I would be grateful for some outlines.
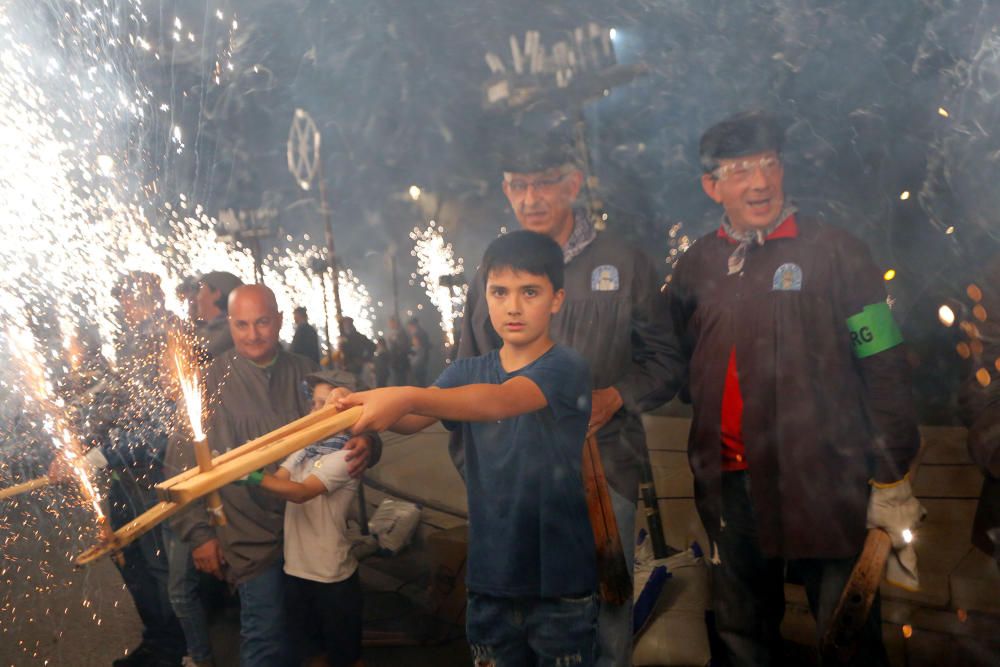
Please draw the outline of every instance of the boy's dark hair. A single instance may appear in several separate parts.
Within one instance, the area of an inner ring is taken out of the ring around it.
[[[771,114],[761,111],[745,111],[730,117],[710,127],[701,137],[699,148],[700,162],[704,173],[711,173],[719,167],[718,159],[740,157],[768,151],[773,151],[780,155],[784,141],[784,129],[778,118]]]
[[[488,246],[483,258],[483,275],[488,278],[490,272],[498,269],[509,268],[515,271],[547,276],[556,291],[564,287],[564,262],[562,249],[555,241],[546,235],[526,230],[517,230],[499,237]]]

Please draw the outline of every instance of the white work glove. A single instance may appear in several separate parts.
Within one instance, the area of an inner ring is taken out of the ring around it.
[[[108,466],[108,462],[100,447],[94,447],[85,453],[83,457],[89,465],[91,474],[93,474],[99,470],[102,470]]]
[[[886,580],[890,583],[910,591],[919,590],[919,581],[916,553],[912,542],[916,528],[926,516],[926,510],[914,496],[907,476],[901,480],[893,484],[880,484],[873,482],[869,502],[867,516],[867,529],[879,528],[883,530],[891,537],[892,549],[887,562]]]

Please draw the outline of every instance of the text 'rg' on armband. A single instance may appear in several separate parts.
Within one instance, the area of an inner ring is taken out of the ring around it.
[[[895,322],[888,304],[884,302],[866,305],[862,311],[848,318],[847,323],[850,334],[852,348],[856,356],[861,359],[877,354],[896,346],[903,342],[902,334]]]

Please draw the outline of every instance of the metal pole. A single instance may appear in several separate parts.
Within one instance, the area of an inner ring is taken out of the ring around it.
[[[397,262],[396,261],[395,250],[390,257],[392,283],[393,305],[393,313],[398,320],[399,313],[398,300]]]
[[[320,154],[317,160],[317,175],[321,210],[324,218],[329,268],[332,270],[332,284],[334,297],[336,320],[338,336],[342,333],[341,328],[341,321],[343,316],[339,291],[339,271],[336,260],[334,238],[332,224],[332,217],[328,202],[322,158]]]
[[[328,368],[332,370],[334,368],[333,347],[333,342],[330,338],[329,325],[328,301],[327,297],[325,279],[325,271],[320,273],[323,300],[324,316],[324,334],[327,344],[327,354]]]

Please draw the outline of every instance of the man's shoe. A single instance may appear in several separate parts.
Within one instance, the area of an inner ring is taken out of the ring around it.
[[[143,667],[153,659],[154,653],[147,643],[144,642],[121,658],[114,660],[112,664],[113,667]]]
[[[214,667],[214,662],[210,659],[202,662],[196,661],[190,656],[184,656],[181,663],[181,667]]]

